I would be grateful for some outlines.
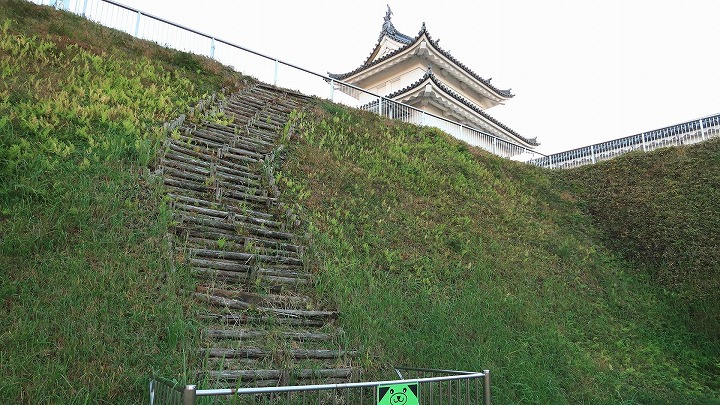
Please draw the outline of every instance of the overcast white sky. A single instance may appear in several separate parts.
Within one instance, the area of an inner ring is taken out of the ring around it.
[[[480,75],[500,88],[511,88],[516,96],[503,105],[486,111],[527,138],[538,136],[540,152],[551,153],[629,135],[720,112],[720,0],[449,0],[443,1],[411,0],[392,0],[393,24],[401,32],[414,37],[424,21],[432,37],[440,39],[440,45]],[[380,32],[388,1],[270,0],[233,1],[229,0],[119,0],[125,4],[321,73],[342,73],[358,67],[371,52]]]

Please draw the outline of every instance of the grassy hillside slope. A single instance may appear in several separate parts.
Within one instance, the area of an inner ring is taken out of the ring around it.
[[[363,366],[378,372],[367,377],[392,377],[379,371],[397,365],[473,370],[491,369],[495,403],[720,403],[720,346],[685,327],[685,311],[650,278],[607,247],[577,198],[552,180],[554,176],[547,171],[512,162],[464,146],[436,130],[393,122],[371,115],[323,103],[322,108],[296,117],[297,138],[279,181],[289,192],[286,200],[303,210],[312,247],[309,255],[320,281],[318,291],[340,307],[343,325],[353,344],[366,348]]]
[[[672,298],[681,302],[687,313],[688,326],[720,341],[720,237],[720,139],[715,139],[698,145],[678,148],[668,148],[649,154],[630,154],[597,166],[561,172],[561,176],[584,201],[598,228],[603,230],[607,243],[646,271]]]
[[[145,402],[148,377],[152,369],[175,376],[182,372],[186,354],[183,350],[194,333],[185,321],[183,303],[176,291],[186,282],[181,275],[169,272],[167,246],[164,241],[169,217],[146,170],[164,136],[161,124],[185,112],[201,98],[223,86],[237,90],[242,78],[214,63],[152,45],[61,12],[22,1],[0,1],[0,323],[0,397],[3,403],[84,403],[89,402],[132,403]]]

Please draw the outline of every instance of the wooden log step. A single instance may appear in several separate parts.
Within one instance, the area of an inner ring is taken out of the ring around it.
[[[338,313],[334,311],[319,311],[277,308],[256,306],[241,300],[228,298],[196,292],[192,294],[199,300],[214,306],[225,308],[245,310],[250,309],[265,314],[271,314],[280,317],[296,318],[315,319],[337,319]]]
[[[189,236],[185,239],[185,246],[195,248],[220,248],[221,244],[223,250],[241,250],[245,249],[247,251],[246,244],[226,240],[222,242],[218,242],[219,239],[208,238],[204,235],[199,236],[201,237]],[[277,255],[287,257],[291,257],[300,258],[297,252],[282,251],[259,245],[253,245],[252,252],[267,255]]]
[[[182,239],[193,239],[197,241],[199,245],[209,246],[211,245],[219,247],[218,240],[224,240],[224,243],[247,249],[248,244],[252,244],[252,247],[260,249],[263,254],[298,257],[302,248],[298,245],[286,244],[278,241],[270,240],[248,236],[237,235],[234,230],[220,229],[200,225],[185,224],[174,228],[175,234]]]
[[[258,241],[262,239],[269,239],[268,242],[277,241],[290,241],[295,238],[295,234],[265,228],[261,225],[254,225],[250,223],[241,221],[242,217],[238,216],[234,219],[224,219],[222,220],[197,213],[194,215],[188,215],[181,213],[176,213],[175,218],[179,223],[176,227],[185,228],[185,224],[193,224],[215,229],[220,230],[228,231],[227,233],[243,236],[243,231],[255,236]],[[279,244],[277,250],[282,250]]]
[[[178,143],[185,145],[206,149],[215,149],[222,148],[226,144],[223,142],[218,142],[210,140],[189,135],[180,134],[176,136],[174,140]]]
[[[234,194],[238,193],[256,201],[266,201],[267,196],[263,195],[264,190],[235,183],[225,181],[217,177],[205,176],[198,174],[175,169],[171,167],[164,167],[164,177],[165,184],[181,188],[204,192],[212,191],[219,187],[223,188],[223,194]]]
[[[207,258],[232,260],[251,263],[255,262],[272,263],[297,265],[302,266],[302,261],[296,258],[279,256],[256,254],[209,249],[189,248],[188,251],[190,257]]]
[[[240,171],[226,167],[220,162],[215,162],[204,160],[197,160],[180,154],[172,153],[168,153],[162,159],[160,164],[164,167],[171,167],[175,169],[192,172],[199,174],[208,175],[212,172],[217,176],[226,180],[250,186],[260,187],[260,176],[256,174],[245,171]]]
[[[290,89],[281,89],[273,86],[269,84],[262,83],[258,83],[252,90],[259,92],[261,91],[267,94],[280,94],[284,97],[283,100],[297,103],[298,105],[304,102],[308,101],[313,100],[313,97],[307,95]],[[294,101],[295,98],[299,101]]]
[[[208,169],[212,163],[213,158],[202,159],[173,151],[169,147],[167,152],[163,154],[163,158],[162,162],[170,161],[171,162],[184,164],[190,166],[194,166]]]
[[[218,131],[226,133],[229,135],[234,136],[236,135],[236,131],[242,135],[247,133],[247,124],[240,125],[234,124],[227,125],[221,124],[205,121],[203,121],[202,125],[215,131]],[[273,144],[269,143],[265,146],[270,146]],[[258,141],[253,140],[254,143]]]
[[[267,124],[259,120],[255,120],[250,122],[250,126],[257,128],[265,129],[269,131],[277,132],[283,127]]]
[[[258,359],[262,358],[266,358],[274,354],[272,350],[262,349],[257,347],[247,346],[249,347],[231,349],[229,348],[209,348],[200,350],[202,356],[213,358],[254,358]],[[289,350],[278,350],[274,352],[295,359],[336,359],[348,357],[353,357],[357,355],[356,351],[337,350],[329,349],[291,349]]]
[[[207,162],[197,162],[189,163],[182,160],[178,160],[170,158],[164,157],[161,160],[161,167],[167,167],[186,172],[194,173],[199,175],[210,176],[210,169],[211,165]]]
[[[251,272],[253,268],[252,265],[242,262],[218,260],[210,260],[192,257],[188,259],[188,264],[194,269],[212,269],[235,273],[242,273],[247,274]]]
[[[167,177],[163,178],[163,183],[167,186],[171,186],[181,190],[191,190],[199,192],[207,192],[213,188],[211,187],[200,184],[187,181],[179,180]]]
[[[226,220],[237,221],[277,229],[281,228],[282,224],[279,222],[262,218],[258,218],[241,213],[224,209],[213,209],[186,203],[182,199],[174,204],[174,208],[181,211],[198,213],[209,217],[213,217]]]
[[[225,160],[229,159],[246,166],[257,162],[262,159],[263,155],[256,152],[235,147],[231,147],[227,142],[217,142],[206,139],[193,136],[191,137],[180,135],[178,140],[180,144],[198,146],[204,149],[209,150],[215,149],[217,158]]]
[[[297,288],[309,284],[309,280],[305,279],[268,276],[258,275],[256,281],[251,281],[249,277],[251,272],[241,272],[221,270],[199,267],[194,267],[190,270],[195,278],[209,282],[222,282],[238,284],[247,283],[257,283],[260,287],[265,288],[272,293],[278,293],[290,291],[297,291]]]
[[[263,315],[257,315],[244,313],[238,314],[201,313],[197,315],[199,320],[220,322],[229,325],[241,325],[245,324],[256,325],[282,325],[296,327],[321,327],[327,324],[327,320],[312,318],[298,318],[278,317],[265,314]]]
[[[257,137],[261,137],[265,138],[268,137],[272,137],[273,139],[277,139],[278,135],[277,133],[268,131],[268,130],[251,126],[249,126],[247,130],[248,135],[252,137],[254,136]]]
[[[287,114],[278,114],[270,110],[262,110],[256,115],[255,120],[260,122],[280,128],[284,126],[287,121]]]
[[[253,158],[257,160],[263,158],[269,148],[264,145],[261,147],[250,140],[244,140],[240,137],[244,135],[229,135],[217,130],[209,131],[203,128],[199,128],[192,131],[192,137],[195,137],[209,140],[225,146],[231,152],[240,155],[245,155]]]
[[[225,159],[230,158],[244,165],[254,163],[260,160],[264,155],[257,152],[254,147],[245,148],[246,142],[243,143],[242,147],[230,146],[235,142],[223,141],[218,141],[210,140],[204,137],[195,136],[195,130],[191,136],[179,135],[175,143],[186,147],[191,147],[203,149],[209,151],[214,150],[216,156],[220,159]]]
[[[210,164],[214,164],[216,168],[230,172],[227,170],[236,170],[236,174],[259,180],[263,177],[256,173],[250,168],[250,164],[246,162],[237,163],[223,160],[218,157],[218,149],[198,148],[179,143],[171,142],[168,146],[170,151],[164,154],[166,159],[182,160],[184,162],[190,164],[194,161],[207,167]]]
[[[166,166],[163,171],[163,174],[166,178],[171,177],[177,180],[184,180],[189,181],[203,185],[208,186],[212,184],[206,182],[209,178],[209,171],[205,174],[201,174],[194,172],[182,170],[177,169],[172,167]]]
[[[334,334],[319,332],[291,331],[275,331],[251,329],[242,328],[234,329],[215,329],[207,328],[202,331],[202,336],[211,339],[249,340],[274,336],[280,337],[288,340],[299,341],[329,341],[334,338]]]
[[[231,190],[223,190],[222,196],[233,200],[249,202],[266,205],[268,207],[275,206],[277,203],[277,198],[259,195],[252,195],[235,190],[229,189]]]
[[[258,117],[262,117],[263,120],[267,120],[268,118],[273,121],[279,124],[279,125],[283,125],[287,122],[288,112],[284,111],[284,108],[275,108],[273,105],[272,107],[263,109],[258,113]]]
[[[258,109],[245,104],[240,100],[229,100],[224,107],[224,111],[229,111],[237,115],[247,117],[248,119],[253,116],[257,113]]]
[[[209,130],[202,126],[198,126],[190,127],[184,126],[180,128],[184,136],[192,138],[200,138],[219,143],[220,144],[224,144],[229,142],[235,138],[235,134],[231,135]]]
[[[256,163],[262,159],[260,158],[256,158],[244,155],[245,154],[237,153],[239,151],[235,148],[225,147],[219,158],[225,160],[229,159],[235,163],[244,164],[252,164]]]
[[[245,123],[251,119],[255,115],[257,111],[255,108],[250,107],[240,104],[231,102],[226,104],[223,108],[223,112],[229,117],[233,118],[236,123]]]
[[[247,194],[260,196],[265,194],[265,189],[249,185],[250,181],[237,181],[227,180],[225,175],[214,173],[207,171],[203,174],[201,170],[196,171],[182,170],[168,165],[164,167],[163,174],[165,178],[172,178],[179,181],[185,181],[190,182],[212,189],[219,186],[230,190],[234,190]]]
[[[293,279],[304,280],[309,282],[311,275],[305,271],[299,270],[295,270],[287,268],[271,267],[266,267],[260,266],[256,271],[258,276],[269,277],[289,278]]]
[[[260,219],[264,219],[270,221],[274,221],[275,216],[269,213],[250,209],[242,205],[228,204],[221,201],[209,200],[205,198],[194,197],[190,196],[172,193],[168,193],[168,196],[174,200],[193,205],[211,208],[216,208]]]
[[[201,374],[206,377],[212,379],[232,381],[253,382],[269,380],[276,384],[281,381],[287,381],[327,379],[341,379],[345,381],[350,380],[357,371],[351,368],[340,368],[334,369],[331,368],[327,369],[313,369],[291,370],[230,370],[206,371]]]
[[[240,300],[253,306],[266,306],[287,308],[291,307],[296,308],[302,308],[310,303],[310,299],[306,296],[290,295],[266,294],[258,294],[246,291],[238,290],[231,290],[215,287],[210,287],[202,285],[196,285],[196,292],[231,299]]]
[[[247,263],[230,260],[214,259],[207,259],[194,257],[190,257],[187,262],[191,267],[199,269],[211,269],[245,273],[253,271],[252,265]],[[307,283],[310,279],[310,274],[302,270],[302,266],[289,266],[275,267],[266,266],[262,267],[257,267],[255,271],[258,277],[264,277],[269,278],[274,277],[292,279]]]
[[[213,161],[216,155],[217,149],[215,148],[207,148],[185,143],[179,140],[174,140],[167,145],[169,149],[176,153],[183,154],[190,157],[206,161]]]
[[[171,188],[168,192],[174,195],[185,195],[193,198],[202,199],[214,198],[217,201],[227,206],[237,206],[244,207],[247,203],[251,207],[242,211],[246,212],[253,211],[253,216],[257,212],[263,212],[256,209],[262,207],[271,207],[277,204],[277,198],[258,195],[251,195],[234,190],[222,187],[218,188],[216,183],[210,186],[201,187],[197,184],[193,185],[187,185],[183,182],[168,177],[163,179],[166,186]]]

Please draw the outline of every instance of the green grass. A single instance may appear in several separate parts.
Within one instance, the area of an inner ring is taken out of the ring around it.
[[[325,103],[315,112],[295,115],[299,136],[278,179],[287,200],[304,217],[311,244],[307,262],[318,277],[318,295],[339,307],[350,346],[361,347],[365,378],[391,378],[389,366],[401,365],[492,371],[495,403],[720,403],[720,345],[716,336],[717,284],[717,143],[627,158],[575,171],[555,173],[500,159],[451,140],[439,131],[402,124]],[[0,397],[11,403],[143,403],[150,372],[181,378],[187,376],[196,331],[182,292],[191,282],[183,270],[172,272],[166,238],[170,218],[150,169],[163,138],[161,126],[219,87],[238,89],[245,79],[206,59],[161,48],[52,9],[22,1],[0,0],[0,325]]]
[[[695,146],[663,149],[651,154],[630,154],[597,166],[562,172],[561,179],[583,200],[597,227],[603,231],[606,243],[641,267],[685,309],[688,326],[716,341],[720,339],[720,224],[720,140],[714,139]]]
[[[4,403],[145,403],[148,378],[152,370],[176,378],[186,374],[196,327],[187,321],[187,300],[179,291],[191,283],[186,273],[172,270],[166,236],[170,217],[149,166],[154,164],[156,151],[164,138],[162,123],[184,113],[200,99],[224,86],[236,91],[246,79],[213,62],[195,56],[166,49],[99,26],[72,15],[21,1],[0,0],[0,273],[0,395]]]
[[[286,201],[302,212],[310,239],[309,263],[319,280],[318,293],[340,308],[342,325],[354,345],[363,348],[367,378],[386,378],[391,365],[477,370],[490,369],[493,374],[493,395],[496,403],[720,403],[720,348],[717,342],[687,327],[685,309],[648,274],[624,259],[621,254],[606,244],[606,239],[571,188],[548,171],[501,159],[449,139],[438,130],[412,126],[324,103],[315,112],[295,115],[298,139],[278,180],[287,192]]]

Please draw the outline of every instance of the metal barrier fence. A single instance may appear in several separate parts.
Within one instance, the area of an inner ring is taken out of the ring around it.
[[[526,158],[544,155],[507,140],[423,111],[414,107],[391,100],[358,87],[329,77],[238,45],[152,15],[111,0],[27,0],[37,4],[54,6],[80,15],[105,26],[125,32],[138,38],[149,40],[178,50],[206,56],[233,67],[245,74],[264,82],[300,91],[304,94],[318,96],[353,107],[367,109],[385,116],[420,125],[435,126],[473,146],[477,146],[503,157],[521,156]],[[367,97],[354,97],[337,90],[341,88],[357,95],[363,94]]]
[[[687,145],[703,141],[720,135],[720,114],[718,114],[651,131],[563,152],[528,161],[528,163],[547,168],[569,168],[592,164],[619,156],[623,154],[637,150],[648,152],[662,147]]]
[[[215,403],[227,401],[231,403],[254,404],[293,405],[320,404],[367,405],[403,403],[414,396],[421,405],[461,405],[491,405],[490,378],[490,371],[475,372],[397,367],[395,371],[401,379],[395,380],[336,384],[243,388],[211,389],[198,389],[196,385],[184,385],[153,375],[150,384],[150,405],[162,405],[169,404],[188,405],[202,403]],[[394,395],[404,396],[400,402],[384,400],[394,392],[389,390],[393,387],[407,387],[408,391],[400,390]],[[423,377],[411,378],[404,378],[401,372],[418,374]]]

